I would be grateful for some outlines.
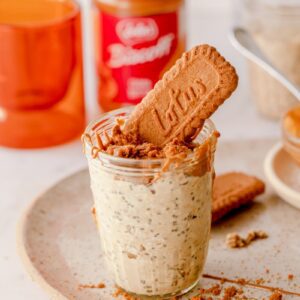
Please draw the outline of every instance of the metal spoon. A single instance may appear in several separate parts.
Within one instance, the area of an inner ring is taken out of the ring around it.
[[[300,100],[300,91],[298,87],[297,87],[290,81],[276,68],[272,65],[261,51],[249,33],[244,28],[234,27],[230,33],[229,38],[234,47],[243,55],[247,58],[261,67],[288,89],[290,93],[294,95],[299,102]]]

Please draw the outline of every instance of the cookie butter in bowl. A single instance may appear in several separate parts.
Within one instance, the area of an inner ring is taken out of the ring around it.
[[[283,140],[284,148],[299,165],[300,165],[300,106],[298,106],[288,111],[283,118],[282,122]]]
[[[117,286],[139,297],[146,296],[156,299],[183,294],[195,286],[198,281],[205,263],[208,247],[211,219],[212,188],[214,177],[214,156],[218,134],[212,122],[208,119],[214,112],[231,94],[237,86],[237,76],[234,69],[213,47],[202,45],[194,48],[183,55],[136,107],[119,109],[105,114],[88,126],[83,136],[84,149],[88,162],[94,201],[94,211],[107,264]]]

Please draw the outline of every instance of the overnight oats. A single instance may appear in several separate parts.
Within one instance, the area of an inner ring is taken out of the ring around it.
[[[213,161],[218,134],[209,118],[237,87],[238,78],[235,70],[220,54],[215,48],[208,45],[199,45],[184,54],[143,99],[141,103],[133,108],[125,108],[108,113],[89,125],[83,136],[85,152],[88,162],[94,201],[94,211],[105,256],[116,284],[128,292],[139,296],[166,297],[183,294],[196,285],[204,265],[207,253],[211,222],[212,189],[214,176]]]
[[[104,152],[97,151],[100,136],[102,144],[110,142],[106,139],[122,139],[122,134],[119,130],[119,125],[115,125],[115,119],[119,117],[126,118],[129,108],[114,111],[103,116],[97,121],[89,125],[84,136],[85,151],[88,161],[91,180],[91,186],[94,198],[94,209],[104,253],[110,270],[117,285],[127,291],[135,294],[153,296],[163,296],[183,293],[193,287],[197,282],[205,262],[208,246],[211,222],[211,205],[213,174],[213,160],[217,135],[211,120],[206,122],[200,134],[191,145],[168,145],[161,149],[147,143],[140,145],[140,153],[129,153],[131,148],[127,146],[114,146]],[[114,151],[113,155],[109,155],[107,151]]]
[[[244,26],[249,30],[260,49],[269,61],[291,81],[296,85],[300,85],[300,2],[297,0],[244,0],[237,3],[239,8],[238,12],[242,17]],[[253,97],[258,110],[264,115],[270,118],[279,119],[288,110],[298,104],[297,99],[280,83],[266,72],[254,63],[249,61],[249,74]]]

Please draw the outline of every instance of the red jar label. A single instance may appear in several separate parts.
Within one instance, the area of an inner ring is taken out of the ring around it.
[[[100,15],[100,35],[102,39],[100,42],[100,63],[98,67],[101,82],[100,85],[100,101],[116,102],[130,104],[138,104],[148,91],[152,89],[157,80],[161,77],[162,73],[174,54],[178,45],[178,13],[176,12],[144,17],[117,17],[102,12]]]

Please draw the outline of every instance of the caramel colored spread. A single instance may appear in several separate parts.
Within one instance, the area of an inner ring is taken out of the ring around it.
[[[193,176],[202,176],[211,171],[212,162],[217,140],[220,135],[218,131],[214,131],[210,137],[202,143],[180,141],[176,138],[163,146],[158,146],[140,139],[137,133],[125,133],[123,130],[124,120],[117,120],[117,122],[109,133],[105,132],[100,135],[95,129],[92,136],[86,133],[82,137],[85,153],[87,143],[90,147],[90,154],[93,159],[98,158],[100,153],[105,153],[112,156],[139,160],[146,159],[163,159],[163,163],[161,167],[162,172],[168,172],[173,166],[176,168],[182,166],[184,162],[190,163],[189,168],[185,169],[184,173]],[[162,173],[161,173],[151,180],[151,182],[159,179]]]
[[[283,121],[283,125],[286,132],[291,135],[295,137],[300,138],[300,106],[298,106],[288,112],[285,116]]]
[[[143,159],[173,158],[173,160],[180,161],[184,159],[190,153],[196,148],[197,144],[193,143],[180,142],[176,139],[162,147],[157,146],[151,143],[144,142],[139,138],[137,134],[129,133],[124,133],[122,129],[122,121],[118,120],[117,124],[113,128],[110,135],[106,131],[104,134],[105,139],[95,132],[97,142],[97,146],[92,146],[92,156],[96,158],[99,152],[103,152],[114,156],[126,158]],[[86,135],[83,137],[90,142],[92,137]]]
[[[183,4],[183,0],[163,0],[165,1],[157,0],[128,0],[124,1],[108,0],[95,0],[95,5],[107,13],[114,14],[119,14],[128,16],[143,16],[159,14],[177,10],[179,6]]]

